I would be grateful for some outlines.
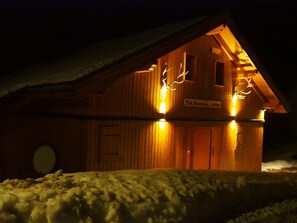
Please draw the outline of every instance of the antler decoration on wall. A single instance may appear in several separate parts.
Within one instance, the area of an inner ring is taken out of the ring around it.
[[[166,114],[167,110],[166,105],[166,94],[168,90],[169,90],[173,91],[177,89],[172,85],[177,84],[181,84],[185,81],[185,77],[188,72],[189,71],[186,71],[182,72],[182,63],[180,63],[179,76],[178,74],[177,78],[168,84],[167,83],[167,73],[172,69],[168,69],[167,67],[167,64],[165,64],[165,68],[162,73],[162,80],[161,97],[161,101],[159,109],[159,113],[164,114]]]
[[[249,88],[252,88],[254,85],[251,83],[252,79],[255,75],[255,74],[251,77],[246,77],[240,78],[239,82],[235,87],[235,94],[233,94],[237,97],[235,98],[241,99],[245,99],[246,95],[250,94],[251,92],[252,91],[247,89]],[[245,88],[244,89],[240,89],[239,90],[240,86],[244,86],[246,84]],[[247,81],[246,82],[246,83],[242,81],[243,80]]]
[[[162,88],[167,91],[168,90],[175,90],[177,89],[172,86],[175,84],[182,84],[185,80],[186,74],[189,72],[187,71],[182,72],[182,63],[180,63],[179,76],[178,74],[177,78],[168,84],[167,83],[167,74],[169,70],[170,72],[171,68],[169,69],[168,70],[167,65],[165,68],[162,74],[162,80],[163,86]]]

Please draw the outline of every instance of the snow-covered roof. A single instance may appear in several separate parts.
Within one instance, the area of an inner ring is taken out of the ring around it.
[[[190,20],[162,26],[154,29],[144,31],[128,36],[97,43],[63,59],[49,63],[41,64],[10,75],[0,80],[0,97],[4,96],[27,87],[39,86],[42,85],[68,83],[79,79],[91,73],[101,70],[138,52],[189,27],[207,18],[204,16]]]

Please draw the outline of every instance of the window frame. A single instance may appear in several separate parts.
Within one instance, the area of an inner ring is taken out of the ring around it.
[[[225,83],[225,62],[220,60],[215,60],[214,65],[214,84],[215,86],[224,87]],[[222,73],[218,74],[218,64],[222,64],[223,66]],[[220,76],[219,81],[218,80],[217,76]]]
[[[184,63],[183,72],[187,72],[188,70],[188,75],[187,73],[185,81],[192,82],[190,81],[195,81],[197,78],[197,55],[193,54],[195,53],[187,52],[188,51],[184,52]],[[190,69],[193,71],[191,73],[191,71],[187,69],[187,56],[193,57],[193,61],[194,60],[192,64],[194,64],[194,68]],[[192,77],[189,79],[187,79],[187,77]]]

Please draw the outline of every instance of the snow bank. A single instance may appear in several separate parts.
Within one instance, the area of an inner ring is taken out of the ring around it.
[[[275,160],[267,162],[263,162],[262,165],[262,171],[274,171],[291,172],[297,172],[297,160],[290,159],[292,160]]]
[[[180,169],[158,170],[132,170],[108,172],[92,172],[69,174],[63,174],[61,170],[53,174],[49,174],[42,178],[21,180],[7,180],[0,184],[0,223],[44,222],[55,223],[61,222],[68,223],[116,222],[133,223],[184,222],[188,223],[195,222],[222,222],[239,216],[245,211],[265,206],[269,202],[283,201],[288,198],[297,197],[297,176],[293,174],[273,173],[250,173],[207,171],[199,171]]]
[[[258,210],[244,214],[234,220],[231,220],[227,222],[229,223],[253,223],[257,222],[266,223],[281,223],[279,222],[286,223],[293,223],[297,221],[297,199],[292,199],[294,200],[286,200],[280,203],[276,203],[274,204]]]

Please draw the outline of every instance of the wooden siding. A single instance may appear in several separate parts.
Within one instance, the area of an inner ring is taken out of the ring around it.
[[[175,167],[175,155],[173,143],[174,143],[173,130],[170,123],[166,122],[164,129],[160,129],[159,122],[145,121],[116,121],[89,121],[89,132],[91,135],[89,143],[87,170],[107,170],[130,169],[162,168]],[[99,132],[106,127],[111,127],[118,128],[119,132],[120,147],[118,150],[118,156],[113,158],[113,160],[102,160],[100,156],[102,153],[100,152],[102,144],[100,140],[104,140],[99,136],[103,134]]]
[[[186,81],[182,84],[178,86],[176,91],[169,92],[168,97],[169,116],[175,117],[203,119],[207,120],[212,119],[214,120],[227,119],[230,113],[230,108],[229,104],[232,97],[232,74],[231,63],[227,56],[223,53],[220,55],[211,54],[211,47],[220,47],[213,37],[209,36],[203,36],[198,39],[189,43],[188,44],[169,54],[169,67],[173,67],[176,72],[169,79],[173,79],[177,72],[179,64],[182,59],[179,55],[183,55],[183,52],[188,52],[192,55],[196,55],[197,57],[196,74],[192,75],[194,76],[193,81]],[[194,108],[188,107],[184,107],[184,99],[186,98],[219,101],[221,104],[221,109]],[[224,86],[216,86],[214,83],[214,71],[216,61],[221,61],[225,63],[225,69]]]
[[[256,93],[252,90],[251,94],[248,95],[244,98],[246,99],[238,99],[237,102],[237,115],[238,119],[249,119],[247,120],[256,119],[261,120],[261,111],[263,111],[262,102]]]
[[[56,151],[57,157],[57,162],[56,169],[62,169],[66,172],[85,171],[85,160],[86,136],[87,132],[86,125],[83,121],[68,119],[41,117],[23,117],[18,120],[19,124],[5,132],[1,132],[0,139],[1,137],[0,144],[1,151],[0,158],[0,178],[4,179],[8,177],[11,178],[18,178],[35,177],[39,176],[35,171],[33,165],[33,156],[36,149],[43,145],[49,145]]]
[[[262,149],[263,124],[259,123],[237,123],[231,122],[227,123],[211,122],[166,122],[165,129],[160,129],[159,122],[145,121],[123,121],[115,120],[113,121],[89,121],[91,134],[92,134],[88,147],[87,164],[87,170],[91,171],[96,170],[100,170],[104,171],[108,170],[131,169],[164,168],[188,168],[192,167],[188,163],[189,156],[188,152],[191,148],[189,137],[197,130],[202,129],[207,129],[212,131],[211,147],[215,150],[211,158],[211,169],[234,170],[261,171]],[[100,131],[107,127],[118,128],[120,142],[120,146],[117,151],[118,155],[111,160],[102,160],[102,144],[100,140],[102,140]],[[243,137],[239,138],[241,133]]]
[[[91,103],[91,107],[93,115],[112,116],[145,117],[153,117],[157,114],[160,101],[160,85],[161,83],[160,72],[157,67],[154,71],[150,72],[144,72],[131,74],[117,80],[107,88],[105,90],[103,93],[98,93],[90,96]]]
[[[239,123],[238,126],[238,134],[240,131],[241,137],[237,138],[241,140],[241,142],[237,142],[235,153],[236,170],[261,171],[262,155],[263,133],[263,124],[259,123],[260,124],[250,123]]]
[[[223,144],[220,159],[220,169],[231,170],[259,171],[261,170],[262,156],[263,130],[263,123],[249,122],[231,122],[224,126],[223,135]]]
[[[85,116],[89,114],[89,98],[70,98],[66,99],[60,98],[45,98],[41,99],[37,99],[33,100],[26,106],[22,109],[23,113],[35,115],[34,114],[40,115],[49,114],[63,116],[70,116],[68,115],[75,116],[80,116],[84,115]]]

